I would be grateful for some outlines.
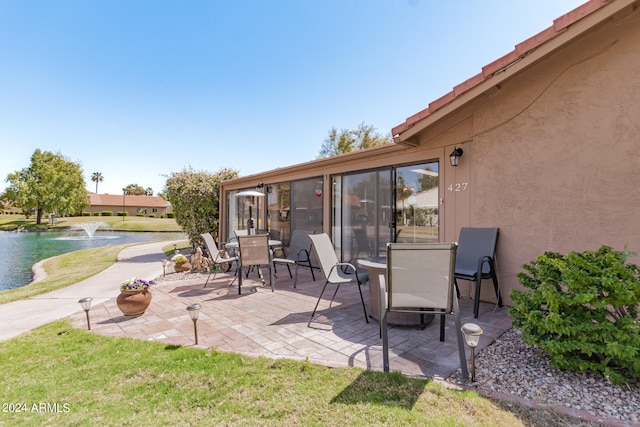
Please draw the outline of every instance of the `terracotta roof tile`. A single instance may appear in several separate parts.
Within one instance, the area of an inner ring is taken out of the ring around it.
[[[409,117],[402,123],[392,129],[392,135],[397,135],[409,129],[416,123],[453,101],[458,97],[484,81],[491,78],[498,72],[514,64],[519,61],[535,48],[555,37],[572,24],[615,0],[591,0],[586,3],[563,15],[553,21],[553,25],[516,45],[513,51],[482,67],[482,72],[454,87],[452,91],[429,103],[429,107]]]
[[[169,205],[167,201],[158,196],[146,196],[128,195],[124,197],[124,206],[145,207],[158,207],[163,208]],[[122,206],[123,202],[123,195],[98,194],[90,193],[89,196],[91,206]]]

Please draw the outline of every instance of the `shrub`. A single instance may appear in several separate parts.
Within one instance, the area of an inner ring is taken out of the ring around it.
[[[83,217],[87,216],[91,216],[91,212],[82,212],[82,215]]]
[[[167,212],[167,218],[174,218],[175,216],[174,212]]]
[[[119,211],[117,214],[117,216],[128,216],[128,212],[124,211]]]
[[[139,212],[135,215],[138,217],[145,217],[145,214],[141,212]]]
[[[93,216],[100,216],[100,212],[95,212],[94,211]]]
[[[515,320],[513,325],[521,329],[523,341],[531,345],[537,345],[551,356],[551,366],[578,372],[588,370],[601,373],[615,383],[640,382],[640,323],[637,318],[640,299],[640,269],[637,265],[625,262],[631,253],[615,251],[603,245],[598,251],[572,252],[565,256],[557,253],[547,252],[523,267],[526,271],[518,274],[518,280],[531,291],[524,292],[515,290],[510,294],[514,305],[508,311]]]
[[[111,211],[101,211],[101,216],[113,216],[113,212]]]
[[[149,214],[148,217],[151,218],[155,218],[156,216],[156,214]]]

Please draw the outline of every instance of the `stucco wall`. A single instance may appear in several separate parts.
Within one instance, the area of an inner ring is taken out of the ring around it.
[[[635,12],[621,22],[610,22],[592,34],[503,85],[480,103],[474,114],[474,133],[471,162],[470,223],[476,226],[499,226],[501,230],[498,255],[502,289],[520,287],[515,277],[522,265],[544,251],[560,252],[594,250],[603,245],[640,252],[640,81],[640,13]],[[482,295],[489,296],[491,287],[487,286]],[[631,262],[640,263],[635,257]]]

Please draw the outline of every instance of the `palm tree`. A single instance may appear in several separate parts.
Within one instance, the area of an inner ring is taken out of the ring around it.
[[[91,181],[92,181],[96,183],[96,189],[95,193],[97,194],[98,192],[98,183],[103,181],[103,175],[99,172],[95,172],[92,174]]]

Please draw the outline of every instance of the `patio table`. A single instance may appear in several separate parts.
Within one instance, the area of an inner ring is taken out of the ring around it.
[[[369,316],[379,321],[381,317],[380,312],[380,292],[379,275],[382,274],[387,277],[387,257],[373,257],[371,258],[365,258],[357,260],[359,266],[368,271],[369,275]],[[431,313],[419,314],[421,313],[408,313],[391,311],[387,313],[387,323],[395,325],[412,326],[418,325],[425,326],[431,322],[435,316]]]

